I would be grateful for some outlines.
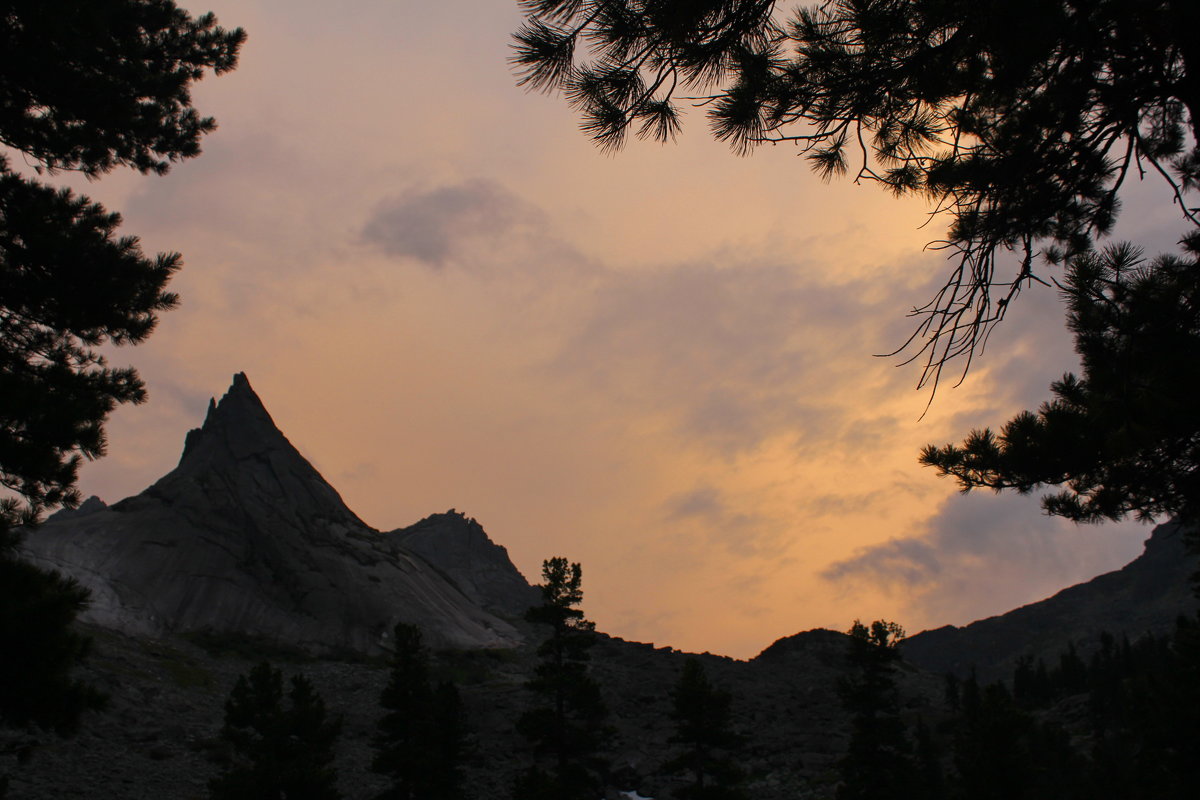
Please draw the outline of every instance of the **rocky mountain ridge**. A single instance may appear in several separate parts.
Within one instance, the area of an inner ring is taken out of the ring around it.
[[[451,568],[425,525],[387,535],[365,524],[277,428],[244,374],[238,374],[220,402],[211,401],[203,426],[188,433],[178,466],[142,493],[109,506],[91,499],[73,512],[54,516],[22,545],[29,561],[73,576],[93,592],[85,620],[136,636],[203,631],[263,637],[316,652],[346,649],[364,653],[381,652],[395,622],[419,624],[432,644],[443,647],[510,647],[519,644],[522,635],[509,621],[517,594],[532,591],[501,548],[481,546],[482,529],[459,515],[442,515],[436,532],[452,552]]]

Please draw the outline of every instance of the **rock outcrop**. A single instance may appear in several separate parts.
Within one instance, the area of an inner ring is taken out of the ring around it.
[[[952,672],[964,677],[974,666],[981,680],[1009,678],[1019,657],[1044,658],[1049,664],[1072,642],[1084,652],[1095,646],[1102,631],[1136,640],[1145,634],[1169,634],[1178,615],[1195,612],[1199,604],[1189,589],[1189,577],[1197,570],[1197,555],[1186,546],[1183,528],[1174,521],[1157,526],[1147,540],[1143,554],[1123,568],[1060,591],[1048,599],[961,627],[947,626],[917,634],[904,641],[904,657],[923,668],[939,673]]]
[[[74,576],[93,592],[85,620],[133,634],[199,631],[225,632],[266,638],[314,651],[346,649],[369,652],[382,647],[397,620],[420,625],[431,645],[447,647],[508,647],[521,640],[518,631],[448,579],[454,565],[433,566],[403,544],[404,537],[384,535],[363,523],[278,429],[242,373],[219,403],[211,402],[203,427],[188,433],[179,466],[143,492],[107,507],[93,502],[85,513],[57,515],[27,538],[23,548],[29,560]],[[510,563],[506,584],[525,583]]]
[[[404,548],[417,554],[444,574],[474,603],[491,612],[509,618],[521,617],[528,608],[540,602],[540,593],[529,585],[512,563],[505,548],[492,542],[478,521],[452,509],[444,514],[434,514],[406,528],[398,529],[390,533]]]

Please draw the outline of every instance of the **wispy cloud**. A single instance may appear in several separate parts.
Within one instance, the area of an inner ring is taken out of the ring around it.
[[[386,199],[377,206],[362,231],[363,240],[392,257],[409,258],[433,270],[443,269],[470,246],[481,245],[492,248],[514,237],[543,233],[546,223],[545,216],[538,207],[522,199],[497,182],[475,177],[457,184],[410,191]]]
[[[557,359],[555,369],[606,391],[613,399],[668,415],[679,435],[706,443],[730,457],[759,445],[765,439],[788,429],[824,436],[865,434],[861,425],[852,431],[820,423],[831,414],[843,381],[869,361],[872,352],[884,347],[883,323],[897,306],[896,297],[881,297],[855,282],[831,286],[804,265],[741,265],[729,268],[711,262],[669,265],[648,273],[611,272],[593,295]]]
[[[955,495],[943,503],[934,515],[909,535],[866,548],[828,567],[821,576],[836,583],[871,587],[893,593],[903,608],[899,613],[911,615],[926,624],[963,623],[1002,612],[1044,598],[1064,587],[1089,578],[1135,557],[1150,529],[1132,523],[1081,527],[1065,520],[1044,518],[1035,498],[1017,498],[974,491],[968,495]]]

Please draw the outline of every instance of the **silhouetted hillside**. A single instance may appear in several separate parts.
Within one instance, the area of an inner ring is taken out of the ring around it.
[[[1171,522],[1157,526],[1148,538],[1143,554],[1125,567],[1061,591],[1048,599],[961,627],[947,626],[913,635],[903,644],[906,659],[932,672],[952,672],[963,677],[975,666],[982,682],[1010,677],[1019,657],[1026,655],[1051,660],[1072,641],[1085,653],[1097,644],[1101,631],[1134,639],[1147,633],[1162,635],[1171,633],[1177,616],[1194,611],[1199,605],[1190,590],[1189,578],[1197,569],[1197,555],[1186,547],[1181,525]]]

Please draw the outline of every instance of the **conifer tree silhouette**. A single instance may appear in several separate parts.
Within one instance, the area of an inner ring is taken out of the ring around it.
[[[254,800],[285,797],[289,800],[339,800],[341,795],[336,786],[337,774],[333,766],[335,743],[341,728],[340,719],[329,719],[325,704],[310,682],[301,675],[292,677],[286,709],[283,703],[283,676],[265,660],[238,679],[226,703],[221,739],[230,746],[231,762],[222,774],[209,782],[211,800]]]
[[[852,732],[848,750],[839,763],[841,782],[837,794],[838,800],[902,800],[916,796],[917,771],[912,758],[912,750],[900,712],[900,701],[894,673],[899,657],[899,643],[904,637],[904,630],[897,623],[878,620],[868,626],[856,620],[849,632],[850,637],[847,658],[850,673],[839,682],[839,692],[844,708],[851,713]]]
[[[539,762],[518,779],[514,795],[517,800],[589,800],[602,790],[600,773],[604,765],[595,753],[611,734],[603,722],[608,713],[598,685],[587,673],[589,651],[595,643],[594,623],[586,620],[582,610],[581,567],[557,556],[543,562],[542,604],[528,609],[526,620],[548,627],[548,636],[538,648],[539,662],[527,687],[539,696],[543,703],[521,714],[516,729],[533,744],[537,755],[548,762],[548,770]]]
[[[416,626],[399,623],[394,628],[394,643],[389,680],[380,698],[380,705],[387,711],[379,722],[374,742],[377,751],[371,766],[372,770],[390,777],[393,785],[379,796],[379,800],[453,800],[459,796],[463,732],[461,703],[457,689],[452,682],[443,682],[435,689],[430,685],[428,653],[422,642],[422,634]]]
[[[671,693],[672,706],[671,717],[677,728],[670,740],[684,748],[682,753],[663,766],[666,773],[686,773],[692,782],[674,793],[682,800],[737,800],[745,796],[739,786],[745,775],[735,760],[743,738],[732,730],[732,694],[712,684],[700,660],[693,657],[686,660],[678,681]]]
[[[7,491],[0,501],[0,724],[22,726],[33,723],[64,732],[72,730],[83,710],[96,707],[98,694],[68,677],[88,648],[69,627],[88,595],[78,584],[15,562],[16,526],[36,524],[45,510],[58,506],[74,507],[81,499],[75,483],[81,460],[105,454],[104,422],[118,404],[144,402],[146,389],[134,369],[109,367],[103,345],[138,344],[152,333],[159,313],[174,307],[178,298],[164,288],[181,263],[179,254],[144,255],[135,236],[117,236],[120,216],[87,199],[13,171],[8,155],[0,154],[0,487]],[[189,87],[209,70],[219,74],[234,69],[245,32],[220,28],[211,13],[194,18],[171,0],[8,0],[0,11],[0,145],[42,175],[78,170],[92,179],[123,165],[145,173],[164,174],[172,162],[199,155],[199,138],[216,128],[214,120],[193,109]]]

